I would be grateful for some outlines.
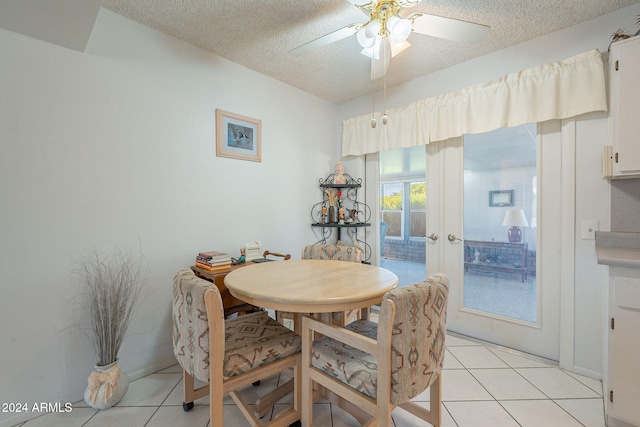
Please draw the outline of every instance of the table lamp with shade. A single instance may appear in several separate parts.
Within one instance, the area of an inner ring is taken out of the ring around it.
[[[508,238],[509,242],[517,243],[522,241],[522,230],[518,227],[528,226],[528,222],[524,212],[522,209],[509,209],[506,213],[503,221],[502,226],[506,226],[511,227],[508,231]]]

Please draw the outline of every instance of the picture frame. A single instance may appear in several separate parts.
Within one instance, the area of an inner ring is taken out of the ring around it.
[[[509,207],[514,206],[514,190],[496,190],[492,191],[489,191],[489,207]]]
[[[216,108],[216,156],[250,161],[261,162],[262,147],[261,134],[261,120],[256,119],[222,110]]]

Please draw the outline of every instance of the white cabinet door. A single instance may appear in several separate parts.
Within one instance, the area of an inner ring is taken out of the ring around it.
[[[640,370],[638,366],[640,358],[640,271],[612,268],[612,289],[611,316],[614,320],[613,327],[610,331],[609,352],[609,372],[607,386],[609,392],[608,413],[610,417],[640,426]],[[617,425],[614,421],[609,425]]]
[[[609,62],[610,66],[611,102],[610,111],[613,152],[613,177],[640,176],[640,120],[638,120],[638,112],[640,108],[640,52],[640,36],[616,43],[611,46],[611,52]]]

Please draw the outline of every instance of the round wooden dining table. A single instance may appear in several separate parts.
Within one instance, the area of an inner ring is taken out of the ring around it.
[[[294,316],[294,330],[300,334],[302,316],[310,313],[329,321],[333,312],[347,312],[362,309],[361,317],[366,317],[370,306],[381,302],[385,293],[398,286],[398,278],[394,273],[382,268],[366,264],[345,261],[304,259],[283,261],[263,262],[237,269],[226,275],[224,281],[226,287],[233,296],[257,307],[264,307],[285,312],[292,312]],[[279,388],[277,392],[270,393],[257,400],[255,406],[257,414],[262,417],[277,401],[295,390],[293,378],[288,383]],[[298,386],[295,401],[300,402],[302,389]]]
[[[368,307],[381,302],[385,293],[398,286],[398,277],[391,271],[371,265],[346,261],[303,259],[257,263],[229,273],[225,278],[225,285],[233,296],[256,306],[269,308],[280,311],[299,313],[319,313],[338,312]]]

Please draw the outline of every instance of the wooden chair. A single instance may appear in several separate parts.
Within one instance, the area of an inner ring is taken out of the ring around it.
[[[322,387],[318,390],[326,398],[342,407],[353,415],[362,425],[383,427],[392,426],[391,411],[399,406],[434,426],[441,426],[441,372],[445,350],[446,316],[449,280],[444,274],[436,274],[419,283],[387,292],[382,303],[378,323],[367,320],[357,320],[342,328],[305,316],[302,323],[303,354],[302,359],[302,425],[312,426],[313,391],[315,382]],[[410,400],[430,387],[430,408],[426,409]],[[319,340],[313,341],[313,333],[324,335]]]
[[[196,399],[209,395],[210,407],[210,426],[223,426],[223,399],[225,394],[230,394],[251,427],[264,426],[277,427],[288,426],[300,419],[300,399],[299,379],[301,374],[300,353],[301,342],[300,337],[271,318],[263,311],[248,314],[225,320],[223,314],[223,306],[219,291],[214,284],[199,278],[190,269],[184,269],[175,274],[173,289],[173,341],[174,353],[183,370],[184,378],[184,400],[183,407],[185,411],[192,409]],[[281,411],[270,421],[263,423],[259,419],[279,400],[289,393],[290,387],[281,386],[269,394],[261,397],[256,404],[256,414],[250,408],[237,390],[273,375],[292,368],[294,372],[293,403]],[[194,378],[209,383],[195,390]]]
[[[338,260],[361,263],[363,254],[362,249],[352,246],[347,246],[338,241],[338,245],[308,245],[303,248],[301,255],[301,259],[313,259]],[[334,313],[332,317],[335,324],[343,326],[355,318],[368,318],[368,308],[360,310],[351,310],[338,313]]]

